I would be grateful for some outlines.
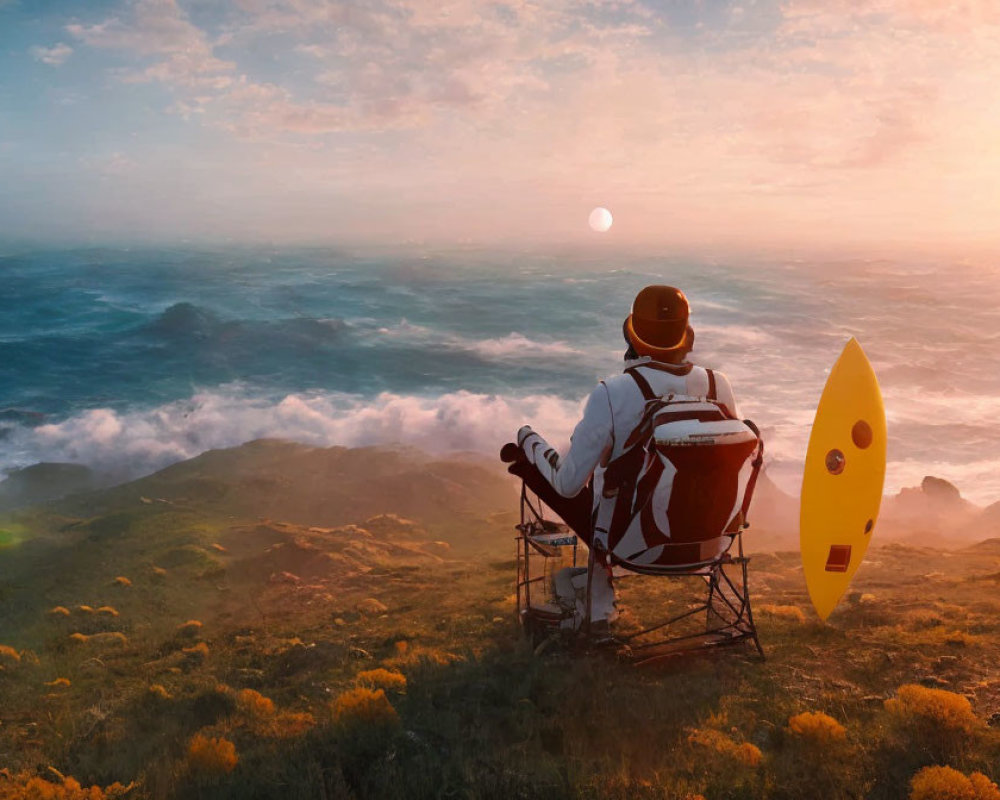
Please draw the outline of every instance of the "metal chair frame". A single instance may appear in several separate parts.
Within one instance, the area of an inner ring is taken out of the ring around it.
[[[748,526],[744,521],[735,532],[729,533],[730,541],[724,553],[710,562],[680,567],[645,565],[617,560],[612,564],[614,577],[646,576],[700,579],[706,592],[704,601],[692,608],[631,634],[595,637],[590,624],[592,583],[595,570],[607,568],[598,564],[593,549],[589,549],[585,621],[573,639],[587,647],[612,644],[638,665],[650,664],[680,654],[750,641],[761,659],[765,658],[753,617],[748,587],[748,565],[750,558],[743,551],[742,533]],[[522,483],[520,522],[517,526],[517,609],[519,621],[526,627],[562,633],[561,623],[574,615],[569,609],[560,613],[531,606],[531,586],[545,580],[547,575],[532,574],[533,553],[546,559],[560,555],[559,548],[569,546],[573,547],[573,565],[577,564],[578,538],[568,527],[545,519],[540,501],[533,503]],[[671,635],[667,630],[700,613],[706,614],[705,631]],[[667,633],[646,642],[642,639],[658,631]],[[738,549],[735,556],[731,554],[734,543]]]
[[[520,499],[520,522],[517,526],[517,575],[516,592],[518,620],[524,625],[533,617],[544,626],[556,627],[565,619],[571,618],[573,613],[551,614],[531,605],[531,589],[533,584],[544,582],[547,578],[546,574],[534,575],[531,568],[533,553],[547,559],[560,555],[560,548],[571,547],[573,566],[577,566],[579,547],[579,538],[563,524],[545,520],[540,502],[536,504],[530,500],[526,486],[522,483]],[[560,534],[554,538],[556,543],[542,538],[548,533]]]

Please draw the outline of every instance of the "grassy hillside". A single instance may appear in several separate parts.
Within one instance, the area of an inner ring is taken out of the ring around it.
[[[874,545],[849,597],[824,626],[808,606],[797,552],[756,550],[751,563],[751,584],[767,661],[760,664],[741,649],[681,657],[639,670],[608,652],[579,655],[554,645],[535,655],[512,615],[514,488],[503,471],[471,459],[435,461],[415,452],[307,448],[273,441],[206,454],[134,483],[8,514],[0,528],[0,797],[81,797],[116,796],[160,798],[511,797],[813,798],[994,797],[988,783],[1000,777],[1000,621],[1000,546],[995,539],[951,552],[897,543]],[[677,583],[636,578],[621,586],[628,620],[689,601]]]

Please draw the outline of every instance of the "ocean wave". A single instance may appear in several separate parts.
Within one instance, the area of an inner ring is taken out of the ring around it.
[[[521,425],[529,423],[564,453],[571,433],[581,415],[583,402],[545,394],[491,394],[460,391],[431,396],[384,392],[373,397],[341,392],[294,393],[262,398],[242,384],[234,384],[152,408],[119,411],[109,408],[91,409],[54,423],[10,426],[0,467],[20,467],[43,461],[80,463],[95,469],[111,482],[138,477],[211,449],[232,447],[257,438],[282,438],[318,446],[406,445],[434,453],[471,451],[494,457],[503,443],[512,439]],[[795,492],[811,418],[802,414],[775,423],[759,415],[767,444],[768,462],[783,488]]]
[[[265,435],[322,445],[409,444],[436,451],[477,450],[489,454],[527,420],[554,442],[565,442],[583,399],[601,374],[621,369],[620,322],[641,285],[669,279],[690,293],[698,341],[693,358],[728,375],[745,414],[760,424],[766,434],[769,468],[784,488],[797,493],[812,418],[830,368],[850,334],[862,340],[882,382],[889,424],[888,491],[917,484],[926,473],[948,478],[979,503],[1000,499],[1000,471],[988,457],[1000,444],[992,422],[1000,413],[998,354],[1000,291],[994,275],[967,269],[913,268],[879,262],[703,264],[666,263],[654,279],[651,259],[634,260],[611,272],[573,259],[472,258],[475,267],[436,259],[416,264],[413,258],[358,260],[334,253],[260,256],[90,251],[4,261],[8,313],[0,323],[0,466],[24,465],[42,460],[78,461],[119,477],[132,477],[215,447],[226,447]]]
[[[212,449],[231,447],[259,438],[281,438],[318,446],[413,446],[435,454],[475,451],[492,458],[522,424],[529,423],[563,452],[582,409],[582,403],[544,394],[518,396],[459,391],[432,397],[384,392],[372,398],[346,393],[294,393],[272,398],[253,396],[244,386],[234,385],[218,390],[199,392],[187,399],[147,409],[122,412],[107,408],[90,409],[57,423],[27,425],[28,420],[7,419],[2,468],[16,468],[44,461],[84,464],[114,483],[138,477]],[[1000,499],[1000,459],[930,460],[905,452],[889,461],[886,478],[886,493],[919,484],[925,474],[952,480],[968,498],[982,505]],[[812,415],[804,412],[773,422],[762,416],[769,474],[785,491],[797,496]]]
[[[415,324],[403,319],[396,326],[378,326],[377,331],[381,336],[394,341],[404,341],[410,344],[422,344],[428,347],[439,347],[471,353],[488,360],[505,360],[525,358],[546,358],[584,355],[585,351],[574,347],[561,340],[543,341],[535,340],[515,331],[499,337],[480,339],[465,337],[426,326]]]
[[[467,342],[466,347],[476,353],[491,358],[503,359],[529,357],[557,357],[571,355],[582,355],[581,351],[561,341],[545,342],[535,341],[517,332],[512,332],[506,336],[490,339]]]

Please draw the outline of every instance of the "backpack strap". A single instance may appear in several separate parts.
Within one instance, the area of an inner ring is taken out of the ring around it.
[[[605,486],[601,504],[597,507],[605,511],[602,522],[606,525],[606,529],[596,525],[595,530],[602,530],[608,543],[607,550],[613,552],[619,540],[624,533],[632,515],[632,505],[636,484],[646,456],[645,449],[634,446],[610,463],[605,474]],[[602,504],[614,498],[609,510]]]
[[[654,416],[670,401],[663,399],[654,392],[647,379],[634,366],[625,370],[637,384],[645,401],[645,408],[639,424],[635,427],[625,443],[623,453],[607,465],[604,475],[604,501],[614,498],[609,515],[603,503],[598,505],[598,510],[604,510],[601,521],[595,518],[595,530],[598,534],[603,533],[608,540],[608,551],[613,550],[616,542],[609,539],[613,532],[617,537],[623,533],[631,516],[632,503],[636,483],[646,457],[645,448],[635,446],[649,435]]]
[[[658,398],[650,385],[647,379],[638,372],[636,367],[630,367],[624,371],[630,375],[638,386],[643,396],[644,400],[648,401]]]
[[[707,399],[713,401],[717,401],[717,388],[715,375],[713,369],[706,368],[706,372],[708,377],[708,388]]]

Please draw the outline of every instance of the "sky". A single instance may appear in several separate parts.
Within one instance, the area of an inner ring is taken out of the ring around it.
[[[52,242],[170,241],[572,243],[590,246],[878,248],[1000,250],[1000,1],[980,0],[426,0],[0,0],[0,238]],[[616,221],[607,235],[590,232],[586,219],[595,205],[610,208]]]

